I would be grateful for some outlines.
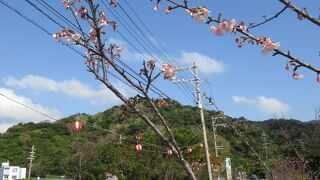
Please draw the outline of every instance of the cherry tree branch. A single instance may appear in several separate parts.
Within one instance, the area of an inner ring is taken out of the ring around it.
[[[304,67],[318,74],[320,74],[320,70],[319,68],[305,62],[294,56],[289,52],[282,51],[282,50],[278,48],[279,49],[273,49],[274,53],[273,56],[280,55],[290,60],[290,62],[296,63],[299,67]],[[260,38],[257,37],[249,33],[248,31],[244,30],[238,26],[234,29],[238,32],[244,35],[252,40],[256,42],[259,42]],[[174,7],[181,8],[191,11],[192,11],[192,8],[188,8],[190,7],[186,4],[180,4],[172,0],[167,0],[167,2],[173,3]],[[220,15],[219,14],[219,18],[215,19],[215,18],[209,16],[207,19],[207,24],[209,24],[213,22],[218,24],[222,22],[220,19]],[[290,6],[290,3],[287,3],[286,6],[290,7],[292,7],[292,5]],[[283,1],[285,0],[281,0],[279,1]]]
[[[251,24],[248,28],[248,30],[262,25],[274,19],[279,17],[281,13],[282,14],[288,7],[289,6],[285,6],[285,7],[273,16],[270,18],[265,19],[264,21],[257,24]]]
[[[300,18],[301,17],[308,19],[311,22],[319,26],[320,26],[320,20],[315,18],[315,17],[309,15],[305,9],[303,10],[302,10],[295,6],[290,2],[285,0],[277,0],[287,6],[292,10],[298,14]]]

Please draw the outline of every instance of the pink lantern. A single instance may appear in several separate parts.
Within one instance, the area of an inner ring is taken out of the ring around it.
[[[136,150],[138,153],[142,151],[142,146],[139,144],[136,145]]]
[[[187,150],[188,153],[191,153],[192,152],[192,148],[190,147],[188,147]]]
[[[171,149],[167,149],[167,153],[166,151],[167,155],[172,155],[172,150]]]
[[[74,121],[73,128],[75,131],[80,131],[82,128],[82,124],[79,120],[75,120],[77,121]]]

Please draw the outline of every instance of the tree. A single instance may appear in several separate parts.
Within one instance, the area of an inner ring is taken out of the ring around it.
[[[86,58],[85,62],[87,65],[88,71],[92,73],[95,77],[98,80],[114,93],[118,98],[126,104],[127,110],[135,112],[140,118],[144,120],[166,145],[171,149],[192,179],[196,179],[189,163],[185,159],[181,152],[178,144],[170,127],[158,108],[167,104],[161,97],[154,101],[150,95],[149,92],[152,87],[152,83],[163,73],[165,79],[172,80],[175,75],[173,65],[169,64],[162,64],[162,71],[156,73],[156,65],[154,60],[144,61],[143,66],[139,73],[146,78],[146,84],[134,78],[118,65],[119,58],[121,57],[121,47],[115,44],[111,44],[106,50],[104,41],[105,27],[109,24],[111,24],[114,31],[117,31],[117,22],[107,20],[104,12],[99,9],[99,5],[90,0],[87,1],[80,6],[78,1],[63,0],[65,1],[62,1],[65,6],[72,14],[77,24],[77,28],[80,32],[79,34],[71,29],[64,29],[60,32],[53,34],[53,36],[57,42],[61,42],[61,38],[65,38],[69,42],[68,46],[72,41],[75,45],[79,45],[86,49]],[[134,97],[127,97],[115,87],[109,79],[108,75],[112,68],[120,76],[136,90],[139,94]],[[165,130],[162,132],[160,128],[150,119],[150,114],[148,115],[141,110],[138,105],[140,97],[141,98],[145,99],[149,106],[148,112],[152,112],[157,119],[159,119]],[[90,30],[88,35],[85,30],[86,26],[82,25],[79,19],[81,19],[88,23]],[[116,6],[116,1],[112,0],[111,5]],[[165,132],[168,136],[166,138]]]

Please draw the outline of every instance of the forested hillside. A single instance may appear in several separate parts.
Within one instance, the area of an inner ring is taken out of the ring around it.
[[[36,157],[32,175],[44,177],[48,175],[64,175],[68,177],[77,179],[79,175],[84,179],[104,179],[107,172],[115,174],[121,179],[184,179],[187,175],[181,166],[173,155],[168,154],[168,150],[164,145],[142,120],[132,113],[126,111],[125,106],[117,106],[95,115],[79,114],[53,122],[48,122],[19,124],[9,129],[6,133],[0,134],[0,163],[9,160],[11,165],[18,165],[26,167],[28,163],[28,153],[33,144],[36,149]],[[319,122],[315,121],[309,122],[302,122],[295,120],[278,120],[272,119],[264,121],[249,121],[244,118],[230,118],[229,120],[244,136],[250,144],[278,177],[287,173],[297,173],[296,177],[309,172],[318,176],[320,164],[320,153]],[[205,158],[202,145],[202,132],[200,126],[200,119],[197,107],[184,106],[174,101],[170,101],[168,106],[161,108],[162,113],[168,120],[179,144],[188,161],[192,164],[194,170],[200,179],[206,176]],[[214,157],[214,145],[211,122],[211,117],[218,113],[214,111],[204,111],[207,122],[210,152],[213,165],[220,168],[221,174],[225,173],[224,158],[231,157],[233,172],[241,171],[250,174],[254,173],[263,178],[265,174],[265,170],[249,148],[229,126],[217,128],[218,144],[224,148],[218,151],[219,158]],[[84,127],[78,132],[72,129],[74,119],[80,119]],[[142,144],[142,150],[139,154],[135,148],[136,144]],[[135,139],[136,133],[141,133],[141,140]],[[139,107],[144,110],[144,102]],[[225,123],[222,118],[217,123]],[[159,121],[154,117],[153,121]]]

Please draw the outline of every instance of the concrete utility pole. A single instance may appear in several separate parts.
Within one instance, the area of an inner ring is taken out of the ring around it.
[[[193,69],[194,79],[190,80],[181,80],[175,81],[173,82],[177,83],[194,82],[196,90],[197,96],[197,103],[200,113],[202,127],[203,133],[204,143],[206,159],[207,164],[207,168],[209,179],[210,180],[212,180],[212,173],[210,160],[210,156],[209,152],[207,139],[206,128],[203,111],[203,107],[201,94],[200,85],[200,81],[197,67],[195,63],[193,63],[193,66],[188,68],[179,68],[175,70],[178,71],[189,69]]]
[[[268,160],[268,156],[267,147],[268,149],[267,144],[268,146],[267,140],[267,136],[264,132],[262,135],[262,139],[265,151],[265,159]]]
[[[212,122],[213,133],[214,137],[213,135],[214,139],[214,143],[215,155],[218,159],[218,149],[222,149],[222,147],[217,145],[217,139],[216,130],[218,126],[226,127],[226,124],[216,124],[216,120],[220,118],[224,118],[222,117],[217,117],[215,118],[213,117],[211,118]]]
[[[32,166],[32,162],[35,158],[35,150],[37,149],[34,148],[34,144],[31,149],[30,156],[28,159],[30,160],[29,167],[28,176],[28,180],[30,180]]]

